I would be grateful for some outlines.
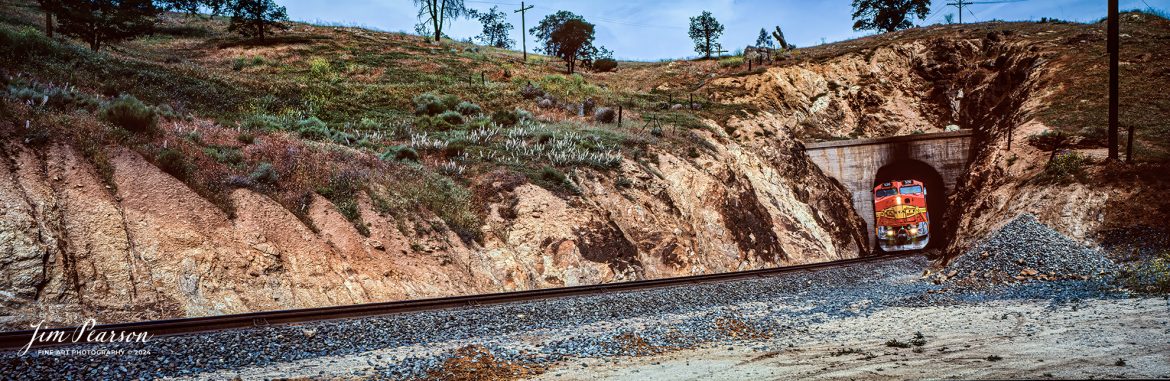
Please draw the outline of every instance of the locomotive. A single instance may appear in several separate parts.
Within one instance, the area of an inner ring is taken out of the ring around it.
[[[879,247],[885,252],[919,250],[925,248],[929,242],[929,218],[926,199],[927,191],[924,184],[918,180],[909,179],[882,183],[874,187],[875,233]]]

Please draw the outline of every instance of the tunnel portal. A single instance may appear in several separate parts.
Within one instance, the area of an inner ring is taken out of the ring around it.
[[[875,216],[873,201],[873,187],[885,181],[915,179],[923,182],[927,189],[927,207],[930,217],[932,235],[929,248],[945,245],[948,237],[939,236],[937,240],[933,232],[942,233],[941,224],[948,208],[948,195],[953,192],[960,178],[967,173],[971,152],[972,130],[959,131],[868,139],[846,140],[809,143],[805,145],[805,153],[827,175],[837,180],[850,193],[855,210],[866,223],[866,231],[871,249],[876,247],[874,234]]]

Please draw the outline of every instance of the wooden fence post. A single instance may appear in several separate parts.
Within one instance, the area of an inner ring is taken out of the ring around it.
[[[622,123],[623,110],[623,106],[619,105],[618,116],[618,127],[621,127]]]

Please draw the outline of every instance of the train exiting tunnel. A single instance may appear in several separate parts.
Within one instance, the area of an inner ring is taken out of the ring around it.
[[[947,195],[949,191],[943,178],[934,167],[924,162],[912,159],[902,159],[885,165],[879,168],[874,176],[871,188],[883,183],[907,180],[916,180],[923,183],[926,190],[927,211],[929,215],[929,223],[930,240],[925,248],[940,247],[948,240],[942,228],[942,222],[947,214]],[[873,202],[872,193],[869,202]],[[880,250],[879,246],[875,246],[875,250]]]
[[[960,178],[966,174],[971,156],[972,131],[968,130],[879,138],[818,142],[805,144],[805,153],[825,174],[837,180],[851,196],[854,209],[865,223],[870,248],[876,248],[874,199],[873,192],[876,185],[884,182],[914,179],[923,182],[927,190],[927,208],[930,215],[930,231],[940,234],[936,238],[932,236],[928,247],[942,247],[949,240],[941,226],[947,213],[947,197],[956,187]]]

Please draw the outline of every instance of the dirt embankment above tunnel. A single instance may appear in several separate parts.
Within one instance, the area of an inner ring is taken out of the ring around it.
[[[905,31],[838,44],[821,50],[812,49],[793,63],[762,69],[753,74],[722,77],[711,82],[710,89],[719,90],[723,101],[757,107],[768,111],[742,116],[730,123],[732,137],[750,141],[769,136],[775,130],[790,130],[803,141],[868,138],[936,132],[958,128],[974,131],[969,166],[947,193],[947,215],[941,219],[947,256],[957,256],[991,231],[1024,212],[1076,239],[1091,243],[1099,240],[1104,229],[1127,229],[1153,225],[1145,216],[1168,216],[1167,203],[1148,196],[1168,188],[1166,182],[1150,175],[1166,167],[1157,154],[1158,144],[1141,142],[1162,133],[1152,127],[1138,137],[1138,149],[1149,147],[1144,161],[1128,165],[1104,164],[1103,141],[1095,140],[1104,127],[1090,123],[1067,125],[1069,120],[1092,120],[1091,113],[1106,111],[1089,106],[1108,95],[1103,87],[1094,92],[1076,87],[1082,82],[1093,82],[1106,75],[1104,57],[1085,53],[1103,47],[1103,24],[986,23],[968,26],[947,26]],[[1170,22],[1148,14],[1126,13],[1129,50],[1124,75],[1163,82],[1167,77],[1143,69],[1152,56],[1142,50],[1170,35]],[[1130,81],[1125,88],[1155,100],[1166,97]],[[1041,144],[1046,136],[1062,136],[1064,145]],[[1144,107],[1145,99],[1134,99],[1133,107]],[[1070,109],[1069,102],[1085,106]]]

